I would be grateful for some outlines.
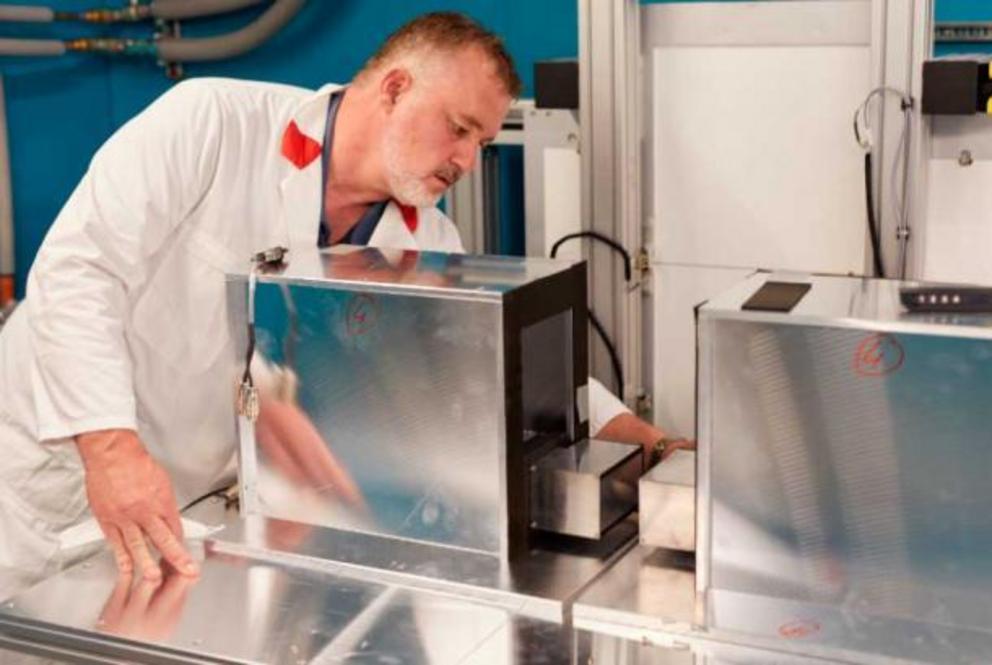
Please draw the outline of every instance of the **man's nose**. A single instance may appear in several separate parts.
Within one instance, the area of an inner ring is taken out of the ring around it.
[[[452,161],[460,170],[463,174],[471,171],[474,167],[478,158],[479,148],[477,144],[466,141],[459,144],[453,156]]]

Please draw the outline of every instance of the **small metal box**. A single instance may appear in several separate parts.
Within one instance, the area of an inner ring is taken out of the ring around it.
[[[637,508],[637,480],[642,470],[641,447],[637,445],[594,440],[586,440],[565,448],[556,448],[530,467],[531,479],[532,527],[561,534],[597,539],[607,530]]]
[[[695,549],[695,474],[696,456],[694,451],[677,450],[667,459],[651,468],[639,481],[639,520],[640,542],[646,546],[691,551]]]

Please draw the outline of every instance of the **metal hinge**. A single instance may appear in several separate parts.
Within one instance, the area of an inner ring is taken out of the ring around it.
[[[635,408],[637,415],[641,417],[649,417],[653,415],[653,396],[649,393],[645,392],[638,395],[636,399]]]
[[[641,278],[645,277],[649,274],[651,269],[650,256],[646,248],[641,247],[635,256],[633,269],[639,274]]]

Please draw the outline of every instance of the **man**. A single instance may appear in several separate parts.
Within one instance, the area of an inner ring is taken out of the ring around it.
[[[521,84],[499,39],[462,15],[441,12],[416,19],[392,35],[346,90],[330,84],[316,93],[286,86],[204,78],[179,84],[119,130],[100,150],[46,237],[29,276],[26,300],[0,334],[0,541],[0,568],[30,568],[57,556],[59,532],[93,512],[125,574],[138,565],[151,580],[162,575],[152,555],[155,549],[180,572],[195,576],[198,567],[184,547],[177,507],[222,483],[234,445],[233,386],[237,363],[225,318],[224,272],[244,270],[249,256],[271,246],[303,247],[344,242],[399,248],[463,251],[455,227],[434,206],[447,187],[474,167],[479,148],[492,140]],[[608,396],[592,399],[593,432],[609,419],[615,430],[633,417]],[[637,435],[661,438],[657,430]]]

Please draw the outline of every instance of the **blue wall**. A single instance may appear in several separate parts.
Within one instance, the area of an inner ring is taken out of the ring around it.
[[[45,232],[86,168],[93,153],[114,130],[172,84],[152,61],[72,55],[55,59],[0,58],[6,88],[13,184],[18,294],[22,296],[25,275]],[[256,51],[231,61],[186,66],[186,76],[227,76],[276,81],[311,87],[330,81],[347,81],[387,34],[407,20],[428,10],[462,10],[503,36],[525,83],[525,96],[532,96],[532,63],[539,59],[577,56],[577,0],[433,0],[311,0],[290,25]],[[88,37],[96,34],[146,36],[149,26],[95,27],[76,25],[36,25],[0,24],[0,37]],[[241,26],[259,12],[254,10],[227,17],[183,23],[183,35],[192,36],[221,33]],[[19,0],[18,4],[45,5],[64,10],[78,10],[100,5],[123,6],[127,0],[63,0],[59,1]]]

